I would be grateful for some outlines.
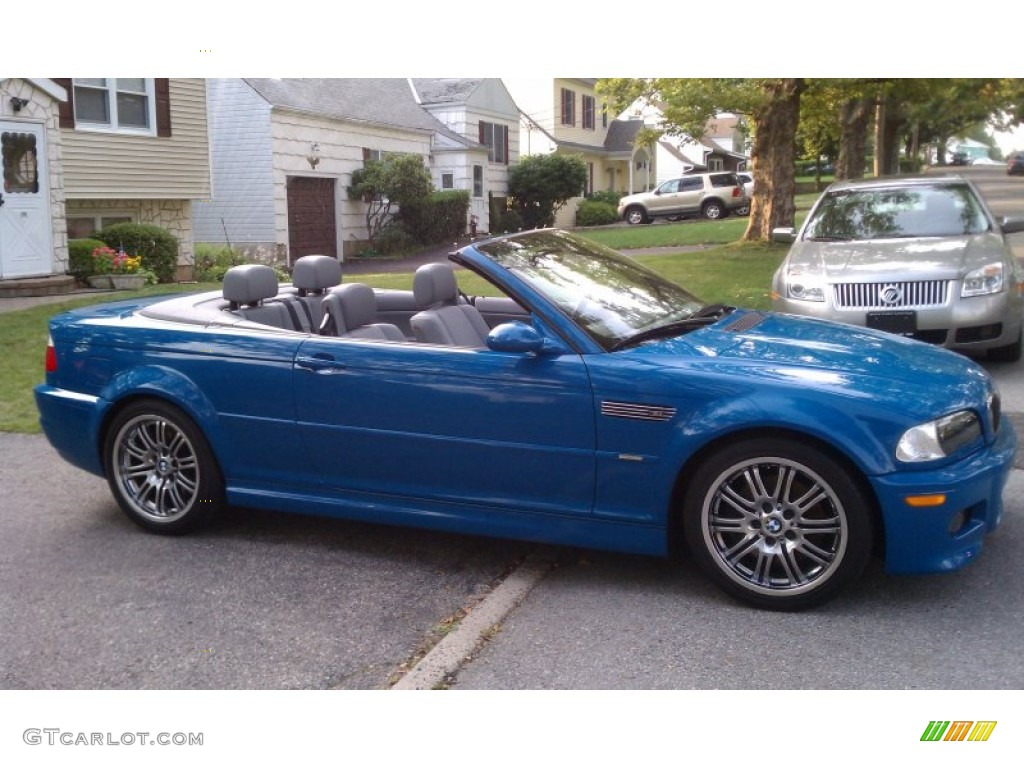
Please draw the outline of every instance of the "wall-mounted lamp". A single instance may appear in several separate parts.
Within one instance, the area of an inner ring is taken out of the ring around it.
[[[19,112],[23,108],[29,103],[29,99],[14,96],[10,98],[10,103],[12,108],[15,113]]]
[[[316,167],[320,161],[320,145],[316,142],[311,142],[309,146],[309,153],[306,158],[313,170]]]

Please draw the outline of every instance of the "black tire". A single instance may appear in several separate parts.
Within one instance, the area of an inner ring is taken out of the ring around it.
[[[753,606],[775,610],[800,610],[819,605],[860,576],[871,554],[873,530],[869,500],[845,467],[815,448],[789,440],[766,438],[737,443],[710,456],[695,472],[683,500],[683,528],[688,547],[701,568],[727,593]]]
[[[990,361],[997,362],[1011,363],[1019,361],[1022,355],[1022,347],[1024,347],[1024,330],[1023,328],[1016,341],[1012,344],[988,350],[987,356]]]
[[[705,201],[702,207],[702,214],[706,219],[715,220],[723,218],[727,215],[727,211],[725,207],[721,202],[715,200]]]
[[[750,205],[744,205],[734,210],[734,213],[739,216],[745,216],[749,215],[750,211]]]
[[[146,399],[131,403],[116,415],[107,430],[104,445],[104,459],[108,484],[120,507],[132,521],[149,531],[164,534],[179,534],[195,529],[224,505],[224,495],[222,475],[210,448],[199,427],[181,410],[162,401]]]
[[[645,211],[641,206],[631,206],[625,211],[624,216],[625,221],[631,225],[636,225],[649,223],[649,220]]]

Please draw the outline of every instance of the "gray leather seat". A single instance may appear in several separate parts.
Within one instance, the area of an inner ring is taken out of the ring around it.
[[[293,266],[292,279],[293,286],[296,290],[296,296],[293,302],[298,305],[305,326],[308,321],[308,330],[314,330],[320,327],[322,319],[322,300],[327,291],[342,282],[342,269],[340,263],[335,259],[325,255],[308,255],[299,258]]]
[[[341,337],[399,341],[406,341],[405,336],[397,326],[390,324],[377,322],[376,299],[372,288],[362,283],[346,283],[327,294],[322,301],[324,314],[319,333],[326,335],[335,335]]]
[[[416,304],[425,309],[411,318],[410,324],[417,340],[426,343],[470,347],[486,347],[486,340],[490,329],[479,311],[470,304],[458,303],[459,294],[453,267],[446,263],[431,263],[419,267],[414,276],[413,290]]]
[[[228,302],[230,311],[253,322],[284,328],[295,329],[295,325],[284,306],[271,300],[278,294],[279,286],[276,274],[269,266],[254,264],[245,264],[230,268],[225,274],[222,286],[222,297]]]

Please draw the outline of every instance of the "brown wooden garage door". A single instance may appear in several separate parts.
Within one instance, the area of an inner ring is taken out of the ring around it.
[[[337,258],[337,235],[335,213],[335,179],[307,177],[289,177],[287,181],[287,198],[290,260],[294,262],[299,257],[311,254],[322,254]]]

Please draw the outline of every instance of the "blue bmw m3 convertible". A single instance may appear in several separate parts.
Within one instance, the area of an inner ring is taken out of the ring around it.
[[[303,257],[294,264],[293,283],[281,286],[268,266],[244,265],[228,271],[221,292],[109,304],[65,313],[51,320],[45,383],[35,390],[43,429],[61,457],[105,478],[123,511],[138,524],[159,534],[189,531],[226,504],[323,515],[651,555],[668,555],[677,542],[728,594],[763,608],[794,609],[816,605],[856,579],[873,553],[897,574],[955,570],[978,555],[985,535],[1000,523],[1002,492],[1017,444],[1014,430],[1000,415],[999,396],[984,369],[955,353],[874,330],[720,305],[708,305],[630,259],[567,232],[541,230],[477,242],[416,272],[412,291],[380,290],[342,280],[339,262],[324,256]],[[488,296],[470,297],[459,291],[457,275],[473,271],[495,286]]]

